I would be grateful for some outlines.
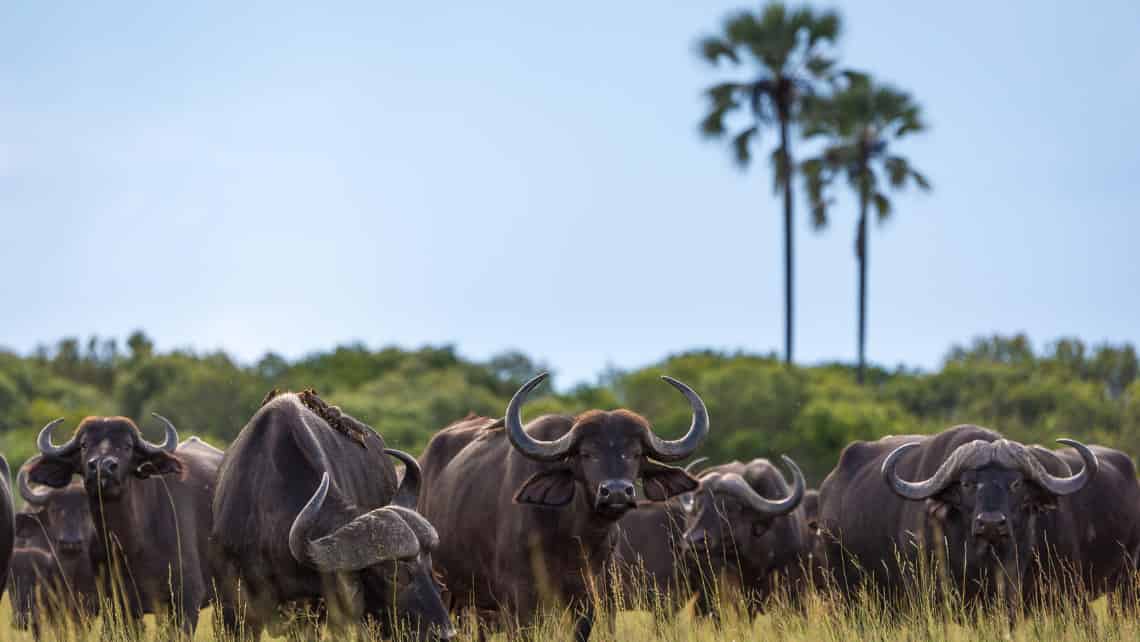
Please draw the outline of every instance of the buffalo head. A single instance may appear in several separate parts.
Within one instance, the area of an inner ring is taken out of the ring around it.
[[[646,498],[656,502],[696,489],[697,481],[682,469],[657,463],[678,461],[691,455],[707,436],[709,428],[708,414],[702,399],[685,384],[668,377],[662,378],[686,396],[692,410],[692,422],[687,434],[677,440],[665,440],[656,435],[647,420],[628,410],[603,411],[591,410],[576,417],[570,430],[557,439],[545,441],[530,435],[523,427],[520,410],[529,393],[547,377],[545,372],[525,383],[515,394],[508,405],[505,420],[508,436],[513,447],[524,456],[537,461],[558,463],[526,480],[515,494],[515,502],[550,507],[561,507],[571,503],[576,488],[580,487],[595,513],[607,519],[617,520],[637,502],[636,480],[641,479]]]
[[[728,554],[759,571],[785,560],[780,548],[798,549],[798,527],[778,520],[797,508],[804,495],[806,484],[803,474],[793,460],[784,456],[783,461],[792,472],[793,482],[790,487],[772,470],[773,479],[764,484],[776,497],[764,497],[739,473],[710,472],[700,477],[698,490],[683,502],[686,518],[683,546],[714,558]]]
[[[62,558],[80,558],[87,555],[89,543],[94,540],[95,532],[87,496],[82,486],[73,482],[61,489],[33,488],[28,481],[28,470],[40,460],[38,456],[28,461],[17,473],[17,487],[26,504],[33,510],[16,514],[15,523],[16,536],[26,540],[44,536],[53,551]]]
[[[1001,439],[996,441],[975,440],[957,447],[943,462],[929,479],[912,482],[901,479],[894,471],[901,458],[920,444],[912,443],[901,445],[889,454],[882,465],[882,477],[894,493],[907,500],[928,502],[927,513],[941,527],[951,554],[963,553],[967,566],[975,569],[997,560],[1007,570],[1021,577],[1031,556],[1029,552],[1036,542],[1036,514],[1055,507],[1057,497],[1072,494],[1084,487],[1098,471],[1097,457],[1084,444],[1068,439],[1057,440],[1076,449],[1084,461],[1083,470],[1070,476],[1060,477],[1049,474],[1042,460],[1044,449],[1029,448],[1017,442]]]
[[[55,446],[52,442],[51,431],[64,420],[58,419],[46,425],[38,435],[37,444],[42,457],[30,467],[28,475],[32,482],[58,488],[67,487],[73,475],[82,475],[88,496],[102,500],[115,500],[120,497],[132,477],[145,478],[155,475],[179,474],[182,470],[182,463],[173,453],[178,444],[178,434],[172,423],[160,415],[153,414],[164,426],[166,434],[164,444],[158,445],[148,442],[131,419],[123,417],[88,417],[82,421],[71,439],[63,445]]]
[[[404,478],[392,504],[358,515],[320,537],[311,537],[310,533],[320,521],[319,516],[329,494],[331,482],[328,472],[323,473],[320,483],[311,497],[295,518],[289,533],[289,550],[298,563],[325,574],[353,574],[364,597],[363,607],[370,615],[378,617],[389,634],[394,627],[416,631],[421,639],[450,640],[455,634],[441,597],[441,586],[433,574],[431,553],[438,546],[439,538],[433,526],[413,508],[418,497],[420,470],[414,458],[402,452],[389,449],[384,451],[406,464]]]

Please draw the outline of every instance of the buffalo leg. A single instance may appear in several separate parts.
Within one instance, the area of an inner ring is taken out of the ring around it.
[[[574,638],[575,642],[586,642],[589,638],[594,625],[595,611],[594,605],[592,600],[586,599],[580,603],[574,629]]]

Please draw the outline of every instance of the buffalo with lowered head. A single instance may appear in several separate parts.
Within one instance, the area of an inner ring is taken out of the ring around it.
[[[689,431],[678,440],[666,440],[656,435],[646,419],[628,410],[591,410],[575,417],[547,414],[524,426],[519,412],[529,393],[547,377],[543,373],[523,385],[510,400],[504,421],[472,417],[447,427],[432,438],[421,458],[425,484],[419,506],[424,515],[441,529],[441,541],[436,560],[458,608],[474,608],[485,616],[495,612],[528,624],[546,603],[567,604],[576,610],[575,639],[588,639],[595,618],[589,587],[603,577],[616,543],[618,520],[638,505],[637,481],[641,480],[646,498],[659,502],[696,488],[698,482],[680,468],[665,465],[691,456],[710,430],[707,411],[699,396],[679,381],[664,378],[688,399],[693,417]]]
[[[91,555],[95,573],[106,595],[121,596],[124,613],[139,627],[143,613],[169,611],[186,634],[194,631],[200,608],[209,601],[211,586],[206,553],[211,524],[210,500],[222,452],[193,437],[179,444],[177,431],[171,422],[156,414],[166,432],[163,444],[147,442],[133,421],[125,417],[88,417],[80,423],[71,439],[59,447],[52,443],[51,431],[64,420],[56,420],[43,427],[36,442],[42,456],[27,469],[30,482],[59,489],[67,488],[76,474],[82,477],[97,540]]]
[[[1026,583],[1041,566],[1036,561],[1071,555],[1075,545],[1065,512],[1055,510],[1059,499],[1080,491],[1096,475],[1099,465],[1095,454],[1077,441],[1060,440],[1079,451],[1083,467],[1075,474],[1053,453],[1004,439],[997,432],[965,424],[931,436],[890,436],[874,442],[854,442],[845,448],[835,469],[827,476],[820,489],[819,523],[822,551],[834,582],[848,594],[868,579],[890,594],[899,595],[915,577],[900,568],[900,561],[915,562],[919,549],[944,561],[953,586],[960,587],[969,603],[981,598],[1003,597],[1012,605],[1022,598]]]
[[[415,631],[421,639],[449,639],[455,635],[441,598],[441,587],[432,572],[432,553],[439,541],[434,527],[415,511],[421,476],[414,457],[385,447],[384,439],[369,427],[319,398],[314,391],[278,394],[274,390],[230,446],[222,463],[215,499],[211,555],[219,583],[223,620],[228,631],[257,639],[264,628],[280,626],[279,609],[292,606],[314,607],[338,626],[364,620],[376,621],[389,636],[397,628]],[[396,467],[389,454],[405,464],[405,475],[398,487]]]

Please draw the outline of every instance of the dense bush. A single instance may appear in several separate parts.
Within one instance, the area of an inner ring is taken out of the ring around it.
[[[989,426],[1023,441],[1046,443],[1065,435],[1140,452],[1140,385],[1136,352],[1131,345],[1087,347],[1077,339],[1062,339],[1036,352],[1024,336],[983,338],[951,349],[937,372],[871,370],[865,386],[856,385],[853,368],[838,364],[788,368],[773,355],[700,351],[677,354],[637,371],[607,371],[597,382],[552,392],[545,386],[528,406],[525,415],[625,406],[647,415],[663,435],[679,436],[689,424],[688,407],[674,390],[658,379],[667,373],[689,383],[707,400],[714,428],[703,454],[717,461],[790,453],[816,484],[833,465],[841,448],[850,441],[892,434],[928,432],[967,422]],[[34,452],[34,434],[45,422],[62,415],[71,426],[88,414],[122,414],[136,418],[153,439],[161,434],[148,415],[158,411],[171,419],[187,434],[196,433],[222,446],[236,435],[269,389],[313,388],[379,430],[394,445],[417,453],[435,430],[470,413],[500,415],[515,387],[544,366],[517,352],[503,353],[482,364],[461,358],[451,346],[371,350],[361,345],[342,346],[291,362],[271,353],[252,365],[239,364],[224,353],[156,352],[146,335],[135,333],[121,352],[114,341],[68,339],[25,356],[0,351],[0,447],[16,465]]]

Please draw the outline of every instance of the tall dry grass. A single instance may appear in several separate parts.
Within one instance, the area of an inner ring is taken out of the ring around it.
[[[967,607],[940,574],[911,563],[904,571],[912,575],[905,594],[889,597],[865,587],[848,599],[841,599],[833,589],[812,587],[792,599],[785,587],[778,587],[759,615],[751,616],[739,588],[723,577],[710,575],[699,580],[707,589],[719,617],[697,617],[692,596],[679,606],[641,581],[635,569],[631,578],[617,570],[596,583],[593,598],[598,615],[591,640],[632,642],[707,642],[741,640],[820,641],[879,640],[883,641],[1066,640],[1140,640],[1140,602],[1134,598],[1102,597],[1089,605],[1070,581],[1064,579],[1045,587],[1038,607],[1010,616],[1011,610],[999,604],[981,608]],[[136,637],[111,596],[101,596],[101,615],[87,622],[45,622],[41,640],[165,641],[178,638],[178,628],[169,616],[145,616],[140,636]],[[494,632],[490,640],[569,640],[574,617],[567,607],[545,611],[530,628]],[[263,635],[262,640],[382,640],[376,627],[351,627],[351,631],[330,629],[318,619],[300,614],[293,620],[296,626],[284,636]],[[222,630],[216,611],[203,610],[194,639],[200,642],[232,642]],[[0,605],[0,642],[34,640],[31,632],[13,629],[11,603],[7,595]],[[454,622],[462,639],[477,640],[475,618],[460,614]],[[45,611],[59,613],[60,604],[47,604]],[[406,633],[399,633],[395,640],[413,639]]]

